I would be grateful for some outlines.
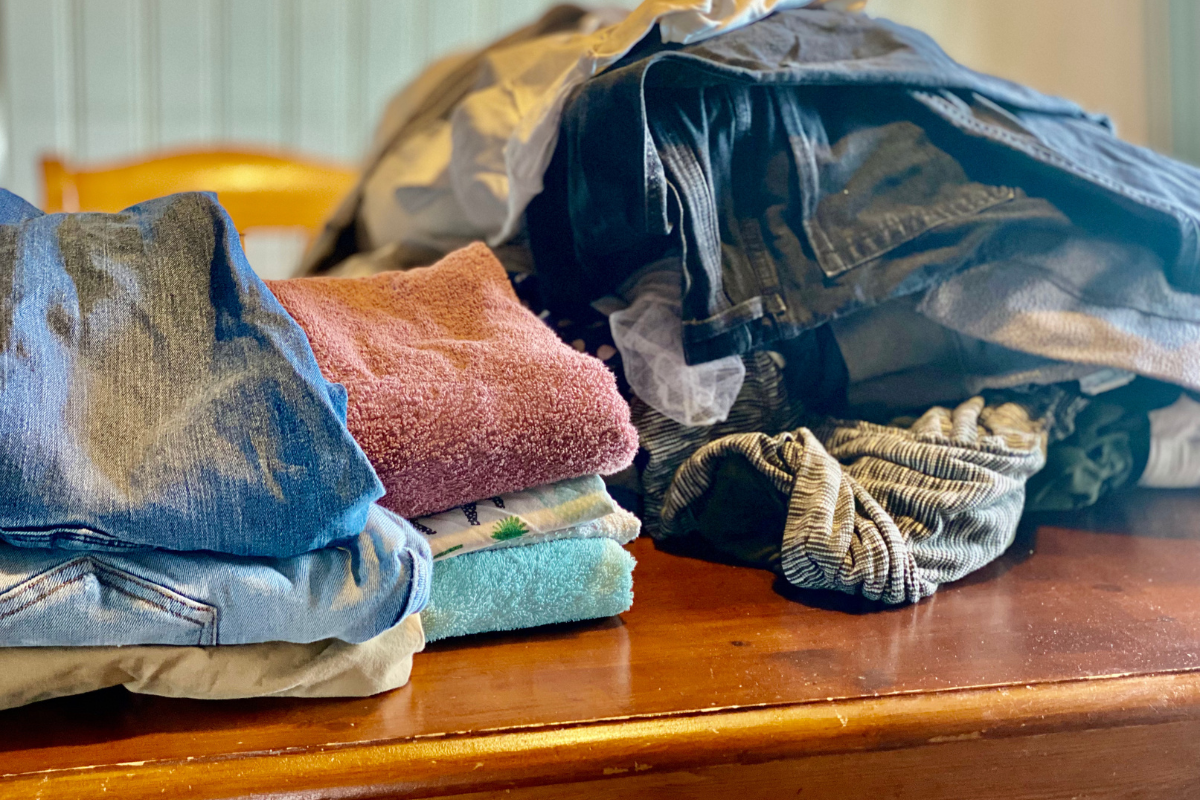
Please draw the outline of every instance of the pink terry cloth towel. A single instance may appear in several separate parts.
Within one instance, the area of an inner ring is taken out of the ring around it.
[[[344,384],[348,393],[347,427],[366,453],[388,493],[379,502],[388,509],[411,518],[504,493],[589,474],[610,474],[630,465],[639,444],[627,404],[617,391],[614,376],[601,362],[566,345],[518,300],[501,264],[486,246],[478,242],[450,254],[432,266],[359,278],[302,278],[267,282],[277,298],[307,334],[320,369],[327,379]]]

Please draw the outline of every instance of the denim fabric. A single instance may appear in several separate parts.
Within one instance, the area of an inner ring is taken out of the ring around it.
[[[322,378],[306,337],[249,267],[230,219],[211,194],[181,194],[146,202],[116,214],[44,214],[0,189],[0,409],[0,538],[16,545],[96,551],[151,547],[273,557],[291,556],[357,536],[363,530],[370,504],[384,492],[365,456],[346,429],[346,390]]]
[[[1172,283],[1188,291],[1200,289],[1196,232],[1200,217],[1200,172],[1115,139],[1103,118],[1087,115],[1074,104],[957,66],[924,34],[882,20],[831,11],[783,11],[744,29],[687,48],[672,48],[648,40],[619,65],[585,84],[566,111],[556,157],[546,175],[546,191],[527,216],[538,271],[555,293],[546,299],[563,313],[613,291],[643,265],[672,250],[684,255],[684,334],[688,360],[697,363],[756,348],[890,298],[922,291],[964,267],[1017,255],[1027,237],[1077,224],[1136,238],[1160,252]],[[571,226],[562,225],[561,208],[568,208]]]
[[[1071,229],[1025,243],[1030,250],[1020,256],[989,260],[953,275],[925,293],[915,309],[927,318],[967,336],[1018,351],[1060,361],[1099,365],[1175,384],[1195,391],[1200,390],[1200,305],[1195,294],[1171,286],[1161,255],[1138,242]]]
[[[146,550],[133,553],[79,553],[58,549],[34,549],[0,545],[0,646],[130,645],[149,644],[192,645],[247,644],[274,641],[303,643],[332,638],[355,643],[369,640],[427,604],[433,565],[427,542],[407,521],[373,504],[360,535],[337,545],[290,558],[272,559]]]
[[[973,338],[928,320],[916,310],[916,297],[902,297],[834,322],[830,326],[848,370],[848,403],[856,419],[890,418],[902,411],[923,410],[936,404],[959,402],[987,390],[1076,381],[1113,372],[1090,364],[1054,361]],[[1135,376],[1126,373],[1123,377],[1130,380]]]

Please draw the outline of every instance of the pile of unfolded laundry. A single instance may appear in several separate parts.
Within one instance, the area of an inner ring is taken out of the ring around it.
[[[1117,139],[1106,120],[1072,103],[960,67],[923,34],[833,2],[749,3],[645,3],[618,22],[564,6],[488,49],[440,62],[396,97],[381,125],[361,180],[308,257],[310,273],[361,274],[416,265],[475,238],[494,245],[522,298],[576,348],[594,353],[619,374],[641,439],[637,470],[609,481],[616,497],[633,496],[648,532],[675,545],[776,570],[797,586],[838,590],[892,603],[916,601],[1002,554],[1025,511],[1077,509],[1122,486],[1200,485],[1200,360],[1200,171]]]

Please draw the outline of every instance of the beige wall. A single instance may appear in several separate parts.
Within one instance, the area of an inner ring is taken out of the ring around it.
[[[1147,60],[1147,0],[869,0],[867,12],[927,31],[955,59],[975,69],[1026,84],[1047,93],[1068,97],[1090,110],[1107,113],[1115,120],[1119,136],[1136,144],[1158,144],[1154,121],[1156,77],[1147,73],[1154,68],[1152,59]]]

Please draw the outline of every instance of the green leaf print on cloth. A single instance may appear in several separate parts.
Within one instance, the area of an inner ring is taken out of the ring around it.
[[[529,529],[521,519],[515,516],[509,516],[495,525],[492,535],[492,538],[498,541],[505,541],[520,537],[528,533]]]
[[[571,479],[460,505],[439,513],[410,520],[425,537],[435,558],[454,558],[479,550],[526,544],[603,518],[613,513],[617,508],[600,477],[594,475]]]

